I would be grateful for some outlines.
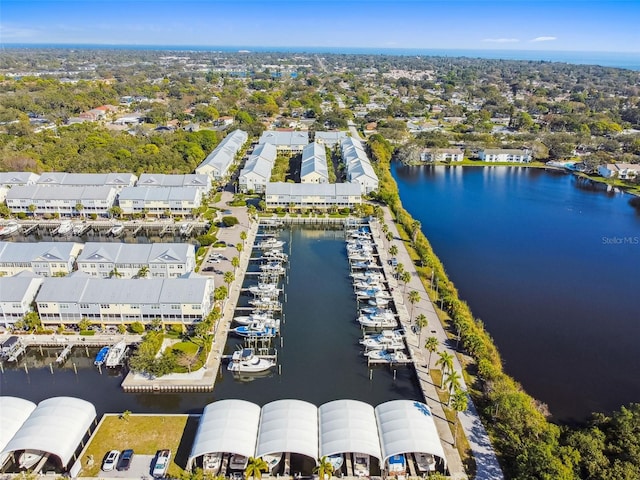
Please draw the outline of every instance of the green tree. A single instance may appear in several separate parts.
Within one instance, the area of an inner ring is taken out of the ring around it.
[[[456,389],[451,398],[450,396],[449,402],[451,406],[454,410],[456,412],[455,419],[453,436],[454,438],[454,446],[455,446],[459,421],[459,414],[467,409],[468,403],[468,397],[467,392],[460,389]]]
[[[439,341],[438,341],[437,337],[431,336],[426,339],[424,347],[426,348],[429,353],[428,362],[426,367],[430,369],[431,365],[431,361],[432,353],[436,352],[439,345]]]
[[[35,213],[37,209],[36,205],[34,204],[29,204],[28,209],[29,211],[35,219]]]
[[[411,233],[412,243],[415,244],[417,235],[420,231],[421,227],[421,222],[414,220],[411,224]]]
[[[83,210],[84,210],[84,206],[82,203],[78,202],[75,206],[75,210],[77,211],[80,216],[84,217]]]
[[[24,326],[29,330],[39,330],[42,326],[41,320],[37,312],[33,311],[29,311],[24,317]]]
[[[404,283],[403,294],[404,296],[406,293],[406,289],[408,282],[410,282],[412,277],[410,272],[406,271],[405,271],[401,273],[400,278],[403,283]]]
[[[125,325],[123,324],[119,324],[117,327],[118,333],[122,335],[126,334],[127,329]]]
[[[132,333],[136,334],[140,334],[144,333],[145,329],[144,325],[141,322],[137,321],[132,323],[129,327],[129,329]]]
[[[391,246],[389,249],[389,254],[393,257],[397,255],[398,253],[398,247],[394,244],[395,245],[391,245]]]
[[[243,231],[240,232],[240,239],[242,240],[243,244],[243,246],[247,238],[247,232],[243,230]]]
[[[408,300],[411,304],[411,310],[410,317],[411,321],[413,319],[413,315],[414,307],[416,303],[420,302],[421,298],[419,292],[413,290],[409,293]]]
[[[394,238],[394,234],[390,231],[386,231],[388,232],[385,232],[385,237],[388,243],[390,243],[393,238]]]
[[[439,353],[439,357],[436,362],[436,366],[440,366],[441,372],[441,383],[440,388],[444,388],[445,378],[447,373],[453,370],[453,356],[446,350]]]
[[[268,471],[268,466],[266,462],[261,458],[249,457],[245,471],[245,479],[253,478],[255,480],[260,480],[262,477],[262,472]]]
[[[235,247],[239,254],[241,254],[244,249],[244,245],[241,243],[237,243],[235,246]]]
[[[456,370],[452,369],[448,372],[445,380],[445,384],[448,388],[449,393],[448,406],[451,403],[454,390],[461,388],[460,387],[461,376]]]
[[[108,209],[109,216],[116,218],[120,218],[122,215],[122,209],[118,206],[114,206]]]
[[[124,275],[122,273],[118,271],[117,267],[113,266],[115,267],[109,272],[109,278],[113,278],[114,277],[116,278],[120,278]]]
[[[225,272],[223,277],[228,289],[230,288],[230,284],[234,281],[235,277],[235,276],[232,271],[229,271]]]
[[[319,458],[316,466],[313,471],[318,474],[319,480],[325,480],[326,477],[331,478],[334,472],[334,469],[332,464],[327,456],[322,456],[324,457]]]
[[[82,318],[78,323],[78,328],[82,331],[88,331],[91,326],[92,325],[90,320],[86,318]]]
[[[231,259],[231,263],[234,268],[234,273],[235,273],[240,264],[240,261],[238,257],[236,256],[235,256]]]
[[[143,265],[138,271],[137,273],[137,277],[140,278],[144,278],[148,277],[149,271],[149,269],[147,265]]]
[[[214,300],[218,301],[222,301],[226,298],[228,294],[228,290],[226,286],[222,285],[214,289]]]

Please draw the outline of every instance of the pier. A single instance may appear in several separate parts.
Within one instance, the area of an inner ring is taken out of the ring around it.
[[[67,359],[72,350],[73,346],[73,345],[70,344],[66,346],[65,347],[61,353],[60,353],[56,359],[56,363],[60,364],[64,363]]]

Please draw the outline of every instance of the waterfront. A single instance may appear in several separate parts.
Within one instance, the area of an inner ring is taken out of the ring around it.
[[[478,168],[446,167],[404,167],[394,164],[392,170],[398,184],[403,205],[418,220],[464,300],[468,301],[474,314],[483,320],[501,352],[507,370],[536,398],[548,404],[555,418],[561,420],[584,419],[591,411],[611,411],[640,397],[640,381],[635,373],[640,367],[636,337],[640,332],[632,300],[637,289],[634,281],[640,252],[640,227],[640,215],[627,204],[629,197],[588,188],[573,176],[541,170],[503,167]]]
[[[357,341],[361,334],[356,322],[356,307],[351,285],[342,230],[330,230],[294,227],[281,233],[281,238],[291,247],[289,280],[285,287],[287,301],[284,309],[285,321],[282,327],[283,347],[279,352],[279,362],[282,366],[281,376],[275,370],[270,378],[258,378],[250,382],[238,382],[225,370],[218,379],[213,393],[163,394],[124,394],[120,388],[122,376],[105,370],[100,374],[83,351],[76,351],[63,369],[55,368],[52,375],[48,366],[35,367],[40,353],[32,350],[27,358],[28,375],[21,362],[17,368],[6,366],[0,380],[3,395],[12,395],[36,401],[56,395],[69,395],[83,398],[94,403],[99,413],[129,410],[133,412],[199,413],[206,404],[222,398],[240,398],[260,404],[283,398],[295,398],[308,401],[317,405],[339,398],[354,398],[375,405],[391,399],[422,399],[413,369],[398,368],[395,381],[388,366],[374,369],[372,381]],[[78,374],[73,373],[72,362],[75,357]]]

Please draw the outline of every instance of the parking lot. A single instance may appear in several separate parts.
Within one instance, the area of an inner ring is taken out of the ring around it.
[[[152,478],[152,473],[151,469],[155,456],[156,455],[142,455],[134,454],[130,468],[125,471],[119,471],[115,469],[111,471],[105,472],[101,470],[98,476],[101,478],[135,478],[139,479],[144,478]]]

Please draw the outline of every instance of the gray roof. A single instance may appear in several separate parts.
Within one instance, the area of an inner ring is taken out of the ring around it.
[[[72,242],[30,242],[28,243],[0,242],[0,263],[11,262],[15,262],[28,263],[34,261],[51,261],[58,262],[62,261],[67,262],[71,256],[72,251],[79,244]]]
[[[498,155],[502,154],[511,155],[526,155],[529,153],[525,150],[517,149],[484,149],[483,152],[488,155]]]
[[[42,174],[37,182],[38,185],[55,185],[78,186],[122,186],[133,185],[137,177],[130,173],[77,173],[55,172],[47,172]]]
[[[128,244],[116,242],[87,242],[82,252],[78,258],[78,262],[147,264],[152,263],[172,263],[179,264],[186,263],[189,250],[194,248],[191,244],[181,243]]]
[[[12,302],[19,303],[25,298],[25,292],[29,289],[32,284],[42,284],[43,278],[36,275],[31,276],[15,275],[16,276],[0,277],[0,302]]]
[[[325,146],[314,142],[305,146],[302,153],[301,172],[300,174],[302,178],[312,173],[317,173],[326,179],[328,179],[328,173],[326,153]]]
[[[205,166],[209,166],[221,172],[225,172],[226,170],[233,161],[236,154],[248,139],[248,135],[247,132],[237,129],[232,132],[223,139],[220,143],[201,163],[196,169],[196,172]]]
[[[328,131],[324,132],[320,131],[315,133],[315,141],[331,146],[339,143],[348,137],[347,132],[343,131]]]
[[[30,172],[0,172],[0,185],[12,186],[15,185],[25,185],[29,183],[35,183],[38,179],[40,175]]]
[[[90,303],[154,304],[177,303],[198,303],[202,302],[210,280],[206,278],[149,279],[107,279],[89,278],[78,276],[60,278],[56,277],[46,278],[36,299],[37,302]]]
[[[259,140],[259,144],[270,143],[278,146],[282,145],[289,146],[303,146],[309,143],[309,133],[305,131],[264,131]]]
[[[211,184],[210,178],[208,175],[198,174],[174,175],[158,174],[142,174],[137,183],[138,187],[144,186],[153,187],[163,186],[178,187],[194,187],[209,188]]]
[[[50,186],[34,185],[27,185],[23,186],[16,186],[10,189],[7,194],[7,199],[53,200],[68,200],[78,202],[85,200],[108,200],[113,194],[114,187],[108,186],[94,186],[90,187],[76,186],[66,186],[54,185]]]
[[[250,174],[254,174],[268,180],[271,176],[271,172],[277,156],[277,148],[272,144],[262,144],[255,147],[240,173],[240,177],[245,177]]]
[[[119,196],[120,200],[162,201],[181,200],[195,201],[200,193],[198,189],[187,187],[143,187],[138,186],[134,187],[125,187],[121,192]]]
[[[266,186],[266,195],[294,196],[359,196],[361,193],[361,187],[356,183],[337,183],[333,184],[325,183],[307,183],[269,182]]]

